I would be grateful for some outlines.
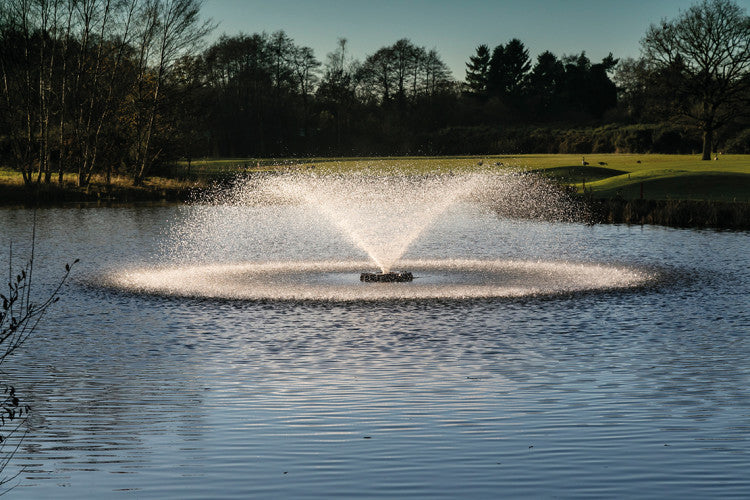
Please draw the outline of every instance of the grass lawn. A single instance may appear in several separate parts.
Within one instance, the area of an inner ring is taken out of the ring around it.
[[[209,176],[249,171],[301,170],[325,173],[353,171],[365,169],[419,173],[457,171],[468,171],[479,167],[502,170],[513,169],[536,171],[576,188],[580,193],[584,189],[594,197],[608,198],[617,196],[627,199],[645,198],[657,200],[670,199],[750,202],[750,155],[721,155],[717,161],[701,161],[696,155],[614,154],[596,154],[592,155],[530,155],[471,157],[406,157],[279,159],[217,159],[192,161],[190,175]],[[178,177],[188,173],[187,162],[178,162],[168,175]],[[584,158],[588,165],[583,165]]]
[[[112,189],[157,192],[168,189],[176,190],[204,187],[217,178],[243,172],[296,171],[327,173],[358,171],[368,169],[383,172],[398,172],[415,173],[472,171],[480,168],[500,171],[513,170],[535,171],[575,188],[582,193],[584,189],[595,198],[611,198],[636,199],[641,197],[653,200],[693,200],[750,202],[750,155],[721,155],[717,161],[702,161],[693,155],[652,155],[598,154],[594,155],[507,155],[495,156],[332,158],[283,159],[234,158],[193,160],[189,166],[185,160],[160,169],[159,176],[149,177],[142,188],[132,188],[130,180],[125,177],[113,177]],[[7,189],[22,189],[21,174],[0,167],[0,187]],[[106,191],[105,181],[102,176],[95,176],[88,190]],[[66,174],[64,189],[75,191],[75,174]],[[584,158],[588,165],[583,165]]]

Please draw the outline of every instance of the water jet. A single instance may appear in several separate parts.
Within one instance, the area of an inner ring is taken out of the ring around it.
[[[507,230],[508,219],[565,220],[572,206],[559,189],[534,174],[480,171],[457,174],[410,175],[363,172],[344,174],[291,173],[258,179],[239,180],[233,188],[220,191],[214,197],[187,208],[188,214],[172,233],[171,262],[151,268],[126,269],[108,276],[104,281],[113,287],[151,294],[239,300],[350,301],[464,299],[539,296],[633,287],[648,281],[648,274],[632,268],[597,263],[539,259],[531,252],[507,247],[513,237]],[[519,252],[524,258],[511,257]]]

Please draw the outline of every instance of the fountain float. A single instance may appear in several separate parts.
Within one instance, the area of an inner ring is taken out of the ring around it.
[[[164,252],[175,264],[114,271],[105,278],[105,285],[140,293],[245,300],[313,300],[336,301],[512,297],[578,293],[584,291],[618,289],[642,285],[653,278],[651,273],[631,267],[598,263],[500,258],[475,258],[472,246],[441,234],[440,241],[455,254],[448,258],[403,258],[414,242],[458,207],[475,206],[497,224],[508,216],[560,221],[581,215],[560,190],[537,176],[479,171],[459,175],[447,174],[405,175],[367,172],[343,175],[323,175],[292,173],[245,179],[186,209],[185,220],[175,223]],[[485,241],[488,231],[472,232],[480,245],[500,245],[500,241]],[[367,260],[351,255],[354,246]],[[463,224],[469,226],[477,219],[469,217]]]
[[[410,282],[415,278],[411,272],[364,272],[360,274],[360,281],[365,282],[379,282],[383,283]]]

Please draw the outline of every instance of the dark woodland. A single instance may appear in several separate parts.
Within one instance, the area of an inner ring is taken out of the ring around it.
[[[707,160],[713,151],[750,154],[750,17],[731,0],[705,0],[669,19],[654,24],[642,37],[640,58],[622,59],[613,54],[594,62],[584,52],[566,55],[547,50],[533,58],[521,40],[512,39],[495,46],[481,45],[467,59],[464,81],[455,80],[438,52],[402,38],[359,60],[351,58],[344,38],[323,59],[284,32],[225,35],[208,44],[214,25],[201,17],[199,0],[6,0],[0,5],[0,164],[21,172],[27,184],[61,182],[64,173],[75,172],[79,186],[86,186],[94,175],[127,175],[135,185],[170,161],[203,157],[251,157],[651,152],[700,154]]]

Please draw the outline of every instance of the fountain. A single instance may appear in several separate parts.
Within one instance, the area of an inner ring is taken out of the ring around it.
[[[186,209],[186,220],[175,223],[164,253],[178,264],[115,271],[106,280],[109,285],[141,293],[246,300],[314,300],[339,301],[511,297],[561,294],[637,286],[648,282],[650,274],[635,268],[588,262],[536,260],[502,257],[480,258],[465,235],[451,239],[436,226],[467,211],[475,214],[458,223],[455,230],[473,231],[471,238],[482,240],[487,231],[472,226],[479,217],[488,222],[520,217],[548,220],[566,220],[580,216],[577,208],[558,188],[536,176],[517,173],[507,174],[478,171],[466,173],[412,175],[374,172],[322,175],[298,172],[243,180]],[[430,227],[438,238],[436,250],[455,249],[448,258],[404,257]],[[367,259],[357,258],[354,249]]]
[[[377,273],[364,272],[359,276],[362,282],[403,282],[412,281],[413,276],[408,272],[391,273],[391,268],[422,233],[428,227],[453,204],[473,191],[478,180],[477,176],[444,176],[432,175],[418,176],[371,174],[352,175],[289,177],[271,185],[293,200],[300,201],[314,211],[318,212],[367,254],[381,271]]]
[[[411,272],[378,272],[374,273],[370,272],[364,272],[360,274],[360,281],[365,282],[378,282],[385,283],[408,282],[413,281],[414,277]]]

